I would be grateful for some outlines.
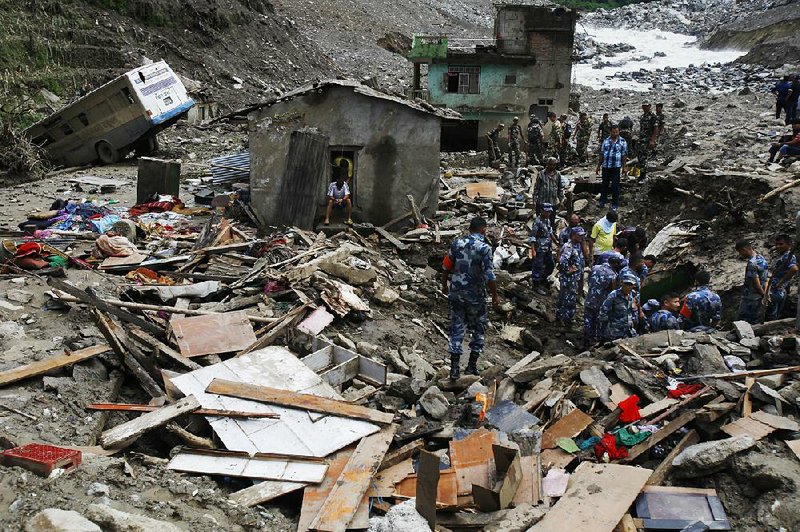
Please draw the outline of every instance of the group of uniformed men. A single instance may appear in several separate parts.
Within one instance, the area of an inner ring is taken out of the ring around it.
[[[522,161],[522,146],[527,150],[527,165],[543,165],[548,157],[555,157],[560,163],[564,163],[574,154],[581,163],[587,162],[593,126],[593,121],[586,112],[580,112],[577,124],[573,127],[565,113],[560,116],[550,111],[544,125],[534,114],[530,115],[526,136],[524,133],[518,117],[514,117],[507,134],[508,148],[508,162],[511,167],[519,167]],[[628,159],[637,159],[637,166],[640,170],[640,181],[646,177],[648,159],[653,155],[657,141],[664,131],[666,120],[662,103],[656,104],[655,113],[651,109],[650,102],[644,102],[642,106],[643,113],[639,120],[639,135],[637,140],[633,136],[633,121],[628,116],[619,122],[620,135],[626,142],[629,150]],[[501,123],[487,133],[489,161],[492,163],[502,159],[502,150],[500,146],[500,135],[507,127]],[[610,136],[613,124],[608,114],[604,114],[597,130],[598,150],[603,141]],[[569,141],[575,135],[575,150],[573,154]]]
[[[594,226],[588,238],[578,215],[573,214],[567,222],[567,226],[556,235],[553,228],[554,205],[546,202],[538,206],[529,237],[532,266],[531,283],[537,293],[547,295],[547,278],[557,268],[559,277],[559,291],[556,312],[556,321],[563,326],[571,326],[575,317],[579,297],[583,292],[584,271],[589,256],[592,264],[588,277],[583,317],[583,348],[599,343],[634,336],[640,333],[682,328],[693,332],[713,330],[721,321],[722,300],[710,287],[711,276],[707,270],[699,270],[694,277],[695,288],[681,300],[677,293],[664,294],[659,301],[653,299],[641,304],[641,288],[656,261],[653,255],[641,256],[648,241],[643,228],[631,227],[616,231],[617,214],[611,211]],[[451,316],[449,343],[452,379],[459,378],[463,339],[467,331],[471,332],[470,354],[466,370],[468,374],[478,374],[477,362],[484,349],[487,320],[486,289],[488,285],[494,308],[500,305],[492,262],[492,250],[485,238],[487,222],[479,216],[471,221],[468,235],[455,239],[443,261],[442,291],[448,296]],[[782,234],[775,238],[775,247],[779,255],[771,267],[749,242],[742,240],[735,243],[735,249],[747,262],[738,319],[757,324],[764,306],[766,320],[778,319],[785,303],[788,284],[798,271],[797,259],[791,250],[792,242],[788,235]],[[557,261],[553,257],[553,245],[558,246]]]

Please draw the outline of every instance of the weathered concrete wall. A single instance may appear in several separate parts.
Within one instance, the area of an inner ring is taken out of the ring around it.
[[[251,158],[251,181],[252,203],[258,215],[270,225],[290,225],[292,220],[274,220],[275,205],[282,200],[279,194],[292,132],[306,126],[315,128],[329,137],[330,149],[345,146],[357,152],[357,165],[354,190],[354,219],[380,225],[409,211],[406,195],[411,193],[419,204],[428,191],[427,214],[433,214],[438,206],[440,129],[440,118],[411,109],[401,104],[356,93],[351,88],[333,86],[252,112],[249,118],[249,138]],[[318,217],[324,213],[326,185],[319,192]]]

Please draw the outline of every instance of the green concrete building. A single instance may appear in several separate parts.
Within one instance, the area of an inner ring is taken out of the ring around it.
[[[443,124],[442,150],[484,149],[486,145],[485,134],[500,122],[507,124],[517,115],[523,127],[527,127],[529,115],[535,115],[544,121],[549,111],[567,113],[571,86],[573,41],[577,12],[548,2],[496,3],[495,39],[456,40],[441,36],[416,36],[408,56],[414,65],[414,84],[408,96],[428,100],[431,104],[457,110],[464,118],[464,122]],[[423,80],[421,65],[427,65],[427,78]]]

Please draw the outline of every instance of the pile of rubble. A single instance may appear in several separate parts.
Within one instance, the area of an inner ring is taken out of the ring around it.
[[[124,531],[126,521],[171,530],[173,520],[279,529],[294,526],[272,512],[245,510],[273,504],[299,509],[298,530],[370,529],[389,532],[409,529],[494,530],[554,529],[627,530],[700,522],[719,530],[731,529],[731,517],[745,519],[737,504],[707,485],[707,478],[734,467],[735,457],[756,452],[767,442],[787,441],[785,453],[799,452],[795,416],[800,387],[795,379],[798,344],[791,320],[755,327],[736,321],[734,331],[703,334],[667,331],[609,344],[569,357],[571,342],[551,330],[550,298],[537,297],[527,286],[525,262],[532,174],[487,168],[445,168],[438,213],[423,213],[411,202],[406,216],[381,228],[363,224],[327,235],[291,228],[265,236],[223,214],[248,220],[247,206],[234,199],[210,210],[190,210],[178,202],[123,211],[96,212],[87,206],[72,211],[65,229],[6,239],[7,275],[47,277],[50,310],[91,318],[105,342],[86,332],[67,351],[23,363],[4,361],[0,385],[10,391],[43,377],[44,387],[91,413],[73,422],[85,445],[58,444],[71,437],[66,431],[45,442],[22,443],[4,436],[4,474],[20,467],[48,477],[37,489],[65,489],[79,479],[90,485],[90,500],[47,509],[29,500],[15,505],[31,530],[104,527]],[[435,261],[475,213],[496,220],[489,235],[498,244],[494,259],[504,305],[492,321],[505,346],[487,355],[481,375],[449,380],[440,348],[446,338],[445,298],[437,289]],[[144,472],[174,493],[201,493],[219,512],[199,517],[185,508],[118,503],[96,469],[104,462],[126,473],[128,486]],[[378,319],[403,323],[407,343],[367,342],[360,333]],[[574,191],[589,184],[574,176],[568,192],[568,213],[588,208],[588,193]],[[26,404],[26,409],[3,405],[13,420],[5,429],[43,422]],[[103,401],[78,393],[75,383],[91,370],[101,384]],[[99,225],[118,226],[119,239],[84,231]],[[23,289],[7,290],[8,305],[31,300]],[[91,257],[90,250],[131,250],[130,254]],[[72,369],[72,377],[53,377]]]

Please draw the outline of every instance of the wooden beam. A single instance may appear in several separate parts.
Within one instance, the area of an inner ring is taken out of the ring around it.
[[[48,277],[47,281],[50,286],[75,297],[82,302],[106,312],[115,316],[122,320],[135,325],[146,331],[159,337],[165,337],[165,331],[159,327],[133,314],[109,304],[88,289],[84,291],[70,284],[56,279],[52,277]]]
[[[110,351],[112,349],[107,345],[98,345],[72,352],[68,352],[24,365],[17,368],[0,372],[0,386],[5,386],[12,383],[32,377],[42,375],[54,370],[65,367],[90,359],[99,355]]]
[[[655,433],[646,440],[636,445],[629,450],[628,457],[622,461],[626,462],[631,462],[635,460],[654,446],[667,438],[675,432],[690,422],[693,421],[696,415],[696,411],[690,411],[682,414],[669,423],[664,427]]]
[[[253,385],[218,379],[214,379],[207,388],[205,392],[262,402],[268,404],[350,418],[363,420],[384,425],[392,423],[394,415],[338,400],[307,394],[263,386]]]
[[[376,227],[375,230],[379,235],[388,241],[393,245],[400,251],[404,251],[408,249],[408,245],[404,243],[399,240],[392,234],[382,227]]]
[[[399,448],[387,453],[380,467],[380,471],[398,464],[409,458],[417,451],[424,448],[425,444],[424,440],[420,439],[417,439]]]
[[[662,461],[659,465],[653,472],[647,481],[647,485],[661,485],[672,469],[672,461],[686,448],[699,442],[700,438],[696,430],[693,429],[686,434]]]
[[[795,373],[800,372],[800,365],[769,369],[744,371],[736,373],[728,373],[708,374],[683,378],[677,380],[684,381],[711,379],[721,379],[725,380],[752,377],[757,377],[781,374]]]
[[[129,332],[136,340],[157,350],[172,361],[189,370],[199,369],[203,366],[185,357],[182,354],[166,344],[151,336],[139,329],[134,327]]]
[[[362,439],[346,464],[335,485],[326,499],[317,515],[311,523],[310,529],[322,532],[345,532],[359,506],[393,439],[396,429],[396,425],[390,425],[379,432]]]
[[[312,306],[309,304],[303,304],[302,306],[295,308],[290,311],[283,317],[276,320],[272,325],[267,327],[267,332],[250,345],[237,353],[237,357],[268,346],[272,344],[284,330],[286,328],[304,317],[304,311]]]
[[[139,417],[125,423],[116,426],[102,434],[100,440],[101,446],[105,449],[121,449],[135,442],[140,436],[149,431],[165,425],[174,419],[183,415],[194,411],[200,408],[200,402],[192,395],[191,395],[170,405],[161,408],[157,411],[146,413]]]
[[[158,411],[161,407],[145,404],[115,403],[92,403],[84,407],[88,410],[110,411],[149,412]],[[237,411],[212,409],[203,409],[201,408],[191,413],[196,415],[237,418],[260,418],[279,419],[281,414],[273,413],[261,413]]]

